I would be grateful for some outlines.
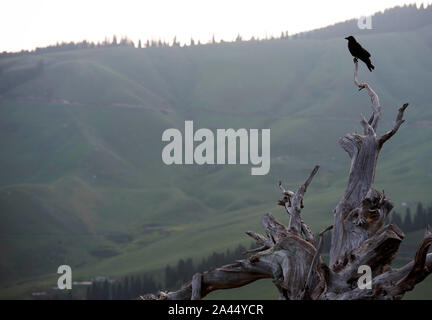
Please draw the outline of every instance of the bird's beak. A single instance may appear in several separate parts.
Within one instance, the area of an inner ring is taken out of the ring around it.
[[[348,40],[348,37],[345,37],[346,40]]]

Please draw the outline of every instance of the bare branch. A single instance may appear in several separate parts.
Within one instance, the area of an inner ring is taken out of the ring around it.
[[[233,264],[222,266],[222,267],[207,271],[202,274],[198,274],[194,275],[192,282],[182,287],[180,290],[172,292],[166,292],[160,291],[159,296],[149,295],[143,296],[143,299],[172,300],[182,300],[201,299],[214,290],[234,288],[239,287],[260,279],[272,277],[272,271],[269,264],[258,262],[252,263],[248,260],[241,260]]]
[[[295,195],[295,193],[293,191],[285,189],[283,186],[281,181],[279,181],[278,185],[284,195],[291,197]]]
[[[296,193],[296,197],[298,197],[302,200],[305,193],[306,193],[307,189],[307,188],[310,184],[313,178],[316,174],[318,171],[320,167],[319,165],[316,165],[310,174],[308,178],[305,182]]]
[[[360,142],[361,144],[361,139],[358,134],[352,133],[350,133],[339,139],[339,144],[348,154],[350,158],[354,158],[353,157],[355,153],[359,148]]]
[[[293,192],[284,188],[281,181],[279,181],[278,185],[281,190],[284,197],[283,199],[278,201],[278,204],[284,206],[287,212],[290,217],[290,221],[289,228],[291,232],[297,235],[301,235],[303,233],[307,241],[313,243],[314,239],[313,234],[307,225],[301,220],[300,213],[303,206],[303,198],[306,191],[313,178],[319,169],[319,166],[315,166],[308,178],[304,183],[297,191],[296,193]]]
[[[318,259],[320,255],[322,249],[323,243],[323,237],[325,233],[333,228],[333,224],[324,230],[319,234],[319,241],[317,249],[312,261],[307,277],[304,288],[303,293],[303,298],[311,297],[310,296],[310,291],[312,284],[313,274],[318,271],[316,271]]]
[[[202,279],[202,275],[201,273],[197,273],[193,275],[191,286],[192,284],[192,291],[191,300],[200,300],[201,298],[201,291]]]
[[[367,121],[366,120],[362,114],[361,116],[361,120],[360,122],[363,128],[363,131],[365,135],[369,135],[373,136],[375,135],[375,131],[369,122]]]
[[[267,213],[262,217],[261,222],[266,233],[269,238],[273,244],[275,243],[282,238],[287,236],[290,232],[284,225],[280,223],[273,217],[271,213]]]
[[[305,240],[313,244],[315,243],[315,239],[313,233],[307,224],[306,225],[302,219],[301,222],[301,231],[304,236]]]
[[[373,113],[368,122],[373,129],[375,131],[376,131],[378,124],[379,121],[382,115],[380,102],[378,96],[370,86],[366,83],[360,83],[358,80],[358,61],[355,57],[354,60],[355,67],[354,76],[354,82],[357,87],[359,87],[359,91],[365,87],[371,100],[372,104]]]
[[[313,178],[318,171],[320,166],[316,165],[307,179],[294,195],[291,200],[291,205],[289,206],[287,202],[285,205],[286,209],[289,213],[291,215],[289,223],[289,229],[292,233],[300,236],[302,232],[302,222],[300,214],[303,207],[303,198],[306,191]]]
[[[424,238],[416,254],[413,265],[409,273],[400,281],[395,285],[405,291],[412,290],[416,284],[424,279],[428,274],[432,272],[432,270],[425,268],[426,264],[426,260],[427,254],[429,248],[432,244],[432,233],[430,230],[429,225],[426,230]]]
[[[365,83],[360,83],[358,80],[358,59],[356,58],[353,59],[355,67],[354,74],[354,81],[355,85],[359,88],[359,91],[366,87],[368,85]]]
[[[253,249],[251,249],[247,250],[242,253],[244,254],[248,254],[260,252],[264,251],[270,248],[271,247],[267,246],[264,245]]]
[[[381,273],[390,266],[395,256],[404,237],[403,232],[395,225],[391,224],[385,226],[378,232],[364,241],[356,248],[347,254],[345,260],[346,265],[341,265],[339,270],[340,275],[346,282],[358,278],[357,272],[360,265],[369,265],[374,273]]]
[[[273,244],[269,241],[269,239],[262,235],[254,232],[252,231],[247,231],[246,234],[254,239],[259,244],[264,245],[269,244],[269,245]]]
[[[385,142],[391,138],[398,130],[405,120],[403,118],[404,113],[409,104],[407,103],[406,103],[400,108],[399,108],[397,117],[393,128],[389,131],[380,137],[379,142],[379,147],[381,148]]]
[[[271,247],[274,243],[269,239],[262,235],[251,231],[247,231],[246,234],[254,239],[260,247],[258,248],[245,251],[245,253],[249,253],[261,251],[265,250]]]

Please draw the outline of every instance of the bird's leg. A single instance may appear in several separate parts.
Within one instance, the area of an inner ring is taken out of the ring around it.
[[[353,59],[354,63],[358,63],[358,60],[355,56]]]

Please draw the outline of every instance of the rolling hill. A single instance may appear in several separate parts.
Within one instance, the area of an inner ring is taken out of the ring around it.
[[[260,230],[260,216],[270,210],[282,221],[287,221],[284,212],[275,204],[279,197],[276,181],[281,180],[293,187],[302,181],[316,163],[322,167],[306,196],[303,217],[316,232],[331,223],[333,209],[343,191],[349,168],[349,160],[337,143],[338,137],[359,129],[360,114],[369,115],[369,99],[363,91],[358,92],[352,83],[353,65],[344,38],[312,39],[304,38],[214,44],[188,47],[144,48],[107,47],[0,57],[0,298],[29,297],[29,292],[56,284],[58,265],[71,264],[75,281],[101,275],[116,277],[136,273],[156,271],[183,257],[199,258],[249,241],[242,233],[247,230]],[[403,202],[429,204],[432,187],[432,117],[430,85],[432,81],[432,23],[409,31],[363,34],[359,40],[372,52],[376,70],[371,74],[361,65],[360,79],[369,82],[380,97],[384,110],[379,132],[390,129],[400,104],[410,102],[403,128],[382,151],[374,186],[385,190],[399,209]],[[185,120],[193,120],[196,128],[271,128],[271,170],[267,176],[250,176],[250,165],[200,166],[165,166],[161,160],[162,132],[169,128],[183,129]],[[422,297],[432,298],[432,290],[422,288]]]

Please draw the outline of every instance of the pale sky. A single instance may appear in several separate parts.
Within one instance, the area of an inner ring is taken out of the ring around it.
[[[175,35],[181,43],[188,43],[191,37],[202,42],[208,42],[214,34],[217,41],[223,39],[227,41],[232,40],[240,33],[245,40],[253,36],[262,38],[268,35],[280,36],[281,31],[287,31],[292,34],[313,29],[349,19],[368,15],[398,5],[407,3],[426,4],[432,1],[368,0],[319,0],[315,1],[299,0],[267,0],[261,1],[245,0],[120,0],[0,0],[0,51],[16,51],[49,45],[64,41],[79,41],[83,40],[100,41],[115,34],[119,37],[127,36],[133,40],[162,39],[171,42]]]

